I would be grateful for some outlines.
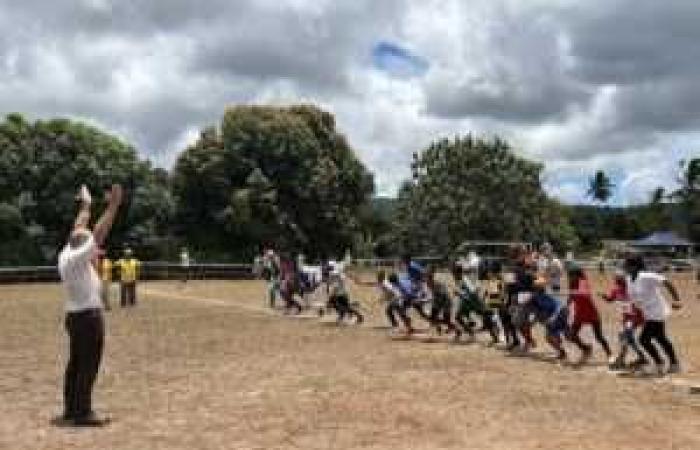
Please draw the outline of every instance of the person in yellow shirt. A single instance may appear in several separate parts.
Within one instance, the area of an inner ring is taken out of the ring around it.
[[[99,271],[101,282],[101,299],[105,310],[111,310],[111,292],[112,278],[113,264],[105,252],[100,260]]]
[[[126,248],[124,252],[124,257],[119,260],[116,264],[119,268],[121,285],[120,300],[121,307],[135,306],[136,302],[136,285],[139,275],[140,263],[137,259],[133,257],[131,249]]]

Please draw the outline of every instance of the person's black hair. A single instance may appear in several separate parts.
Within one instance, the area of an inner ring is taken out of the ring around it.
[[[408,264],[411,260],[412,259],[410,255],[408,254],[403,254],[401,257],[401,261]]]
[[[635,279],[638,273],[646,269],[646,265],[644,259],[641,255],[630,255],[625,259],[624,266],[626,271]]]
[[[574,286],[578,285],[579,280],[586,278],[583,269],[578,265],[571,265],[568,269],[568,274],[569,282],[570,286]]]
[[[388,277],[388,281],[393,284],[397,284],[398,282],[398,277],[396,273],[392,272]]]

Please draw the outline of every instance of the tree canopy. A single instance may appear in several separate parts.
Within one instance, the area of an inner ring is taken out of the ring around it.
[[[404,184],[399,193],[396,223],[397,239],[403,251],[448,253],[465,240],[482,239],[529,241],[547,239],[566,240],[573,237],[563,211],[545,195],[541,182],[542,165],[517,156],[507,143],[497,138],[490,140],[468,136],[436,141],[422,152],[414,155],[412,180]]]
[[[275,107],[263,106],[236,106],[226,110],[220,127],[207,129],[196,143],[185,151],[177,161],[173,174],[174,191],[178,199],[178,223],[183,227],[180,231],[196,245],[214,252],[224,249],[227,254],[249,257],[264,243],[313,255],[322,253],[339,255],[352,245],[355,234],[360,231],[359,213],[373,191],[373,178],[358,159],[342,134],[338,132],[332,115],[312,106]]]
[[[139,245],[147,256],[172,212],[173,202],[162,170],[153,170],[148,162],[139,161],[134,148],[118,139],[91,126],[65,119],[29,122],[20,115],[12,113],[0,125],[0,234],[5,238],[0,240],[0,254],[3,263],[46,263],[54,260],[57,250],[62,246],[73,222],[76,209],[75,195],[79,186],[84,183],[96,194],[97,206],[101,206],[99,192],[114,182],[122,183],[129,191],[127,201],[110,240],[110,246],[114,249],[127,245]]]

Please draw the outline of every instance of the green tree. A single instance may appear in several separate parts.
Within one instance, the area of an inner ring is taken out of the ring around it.
[[[685,232],[689,238],[695,242],[700,242],[700,158],[696,158],[686,161],[680,161],[681,173],[679,177],[679,188],[670,195],[679,202],[681,207],[683,219],[685,226]]]
[[[603,204],[607,203],[613,194],[613,190],[615,186],[605,172],[599,169],[589,180],[589,185],[587,195],[593,199]]]
[[[117,138],[88,125],[65,119],[55,119],[30,123],[19,114],[10,114],[0,125],[0,204],[4,205],[4,213],[0,214],[1,228],[12,231],[27,250],[17,253],[7,247],[10,243],[4,239],[0,251],[0,263],[49,263],[53,262],[69,231],[75,215],[75,194],[80,184],[86,183],[94,193],[98,208],[102,206],[100,192],[111,183],[118,182],[126,186],[128,195],[123,214],[116,225],[110,243],[114,248],[128,243],[148,249],[148,239],[158,235],[165,227],[173,205],[166,179],[159,178],[149,164],[138,160],[135,149]]]
[[[238,106],[227,109],[219,128],[211,128],[204,131],[196,143],[181,154],[173,171],[173,184],[179,205],[178,220],[182,225],[180,232],[199,248],[228,257],[248,258],[264,244],[312,255],[321,253],[338,254],[353,243],[362,229],[357,213],[366,202],[373,189],[372,177],[355,155],[343,135],[338,132],[332,115],[315,107],[302,105],[282,108],[265,106]]]
[[[446,139],[435,142],[422,152],[414,155],[412,166],[412,179],[400,188],[397,204],[395,236],[402,250],[414,253],[448,254],[464,240],[480,239],[537,241],[551,238],[556,235],[568,241],[571,228],[563,229],[567,220],[558,207],[546,196],[541,183],[542,165],[518,157],[505,142],[497,138],[493,140],[475,139],[468,135],[450,140]]]

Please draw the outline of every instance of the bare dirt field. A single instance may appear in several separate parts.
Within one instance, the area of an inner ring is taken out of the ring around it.
[[[67,341],[62,326],[62,291],[58,285],[0,286],[0,448],[5,449],[326,449],[700,449],[700,394],[690,394],[688,385],[700,382],[700,304],[696,282],[684,277],[678,280],[686,305],[670,321],[670,333],[681,354],[685,372],[672,380],[655,381],[623,378],[606,372],[600,351],[592,363],[578,370],[533,358],[515,358],[481,344],[394,340],[381,327],[385,320],[370,288],[353,288],[353,295],[363,301],[369,317],[365,325],[339,327],[316,318],[292,319],[270,311],[265,307],[264,286],[261,282],[189,282],[186,287],[174,282],[145,283],[140,286],[140,304],[134,309],[108,312],[105,358],[96,389],[95,407],[115,421],[104,429],[73,429],[52,427],[49,422],[61,409],[61,386]],[[606,318],[606,332],[616,347],[617,316],[613,306],[599,305]],[[539,354],[549,351],[540,339]]]

